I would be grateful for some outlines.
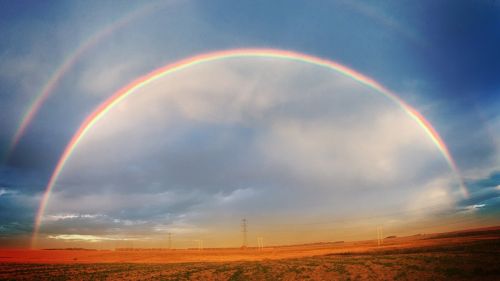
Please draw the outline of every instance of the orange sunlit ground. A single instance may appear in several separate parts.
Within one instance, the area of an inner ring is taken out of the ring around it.
[[[333,280],[338,278],[348,280],[393,279],[416,280],[426,279],[441,280],[469,280],[473,277],[483,280],[497,280],[500,270],[497,258],[500,253],[500,227],[494,227],[446,233],[422,234],[404,237],[392,237],[383,239],[383,244],[379,246],[376,240],[349,242],[338,242],[288,246],[239,249],[235,248],[215,249],[177,249],[173,250],[161,249],[156,250],[145,249],[94,250],[88,249],[46,250],[0,250],[0,279],[19,278],[33,278],[42,272],[45,279],[54,279],[75,280],[93,278],[100,280],[119,280],[124,278],[138,280],[158,279],[165,280],[244,280],[248,279],[269,280],[302,280],[307,276],[314,280]]]

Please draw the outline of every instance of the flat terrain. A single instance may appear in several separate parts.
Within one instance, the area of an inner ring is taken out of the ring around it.
[[[343,243],[327,243],[267,248],[261,251],[252,248],[244,249],[166,250],[104,251],[74,250],[0,250],[0,280],[173,280],[500,280],[500,227],[456,232],[385,239],[383,246],[377,246],[376,241],[366,241]]]

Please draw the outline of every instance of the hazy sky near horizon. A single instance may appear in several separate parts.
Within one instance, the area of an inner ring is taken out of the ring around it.
[[[201,236],[214,245],[238,245],[240,241],[239,224],[242,217],[248,217],[253,236],[263,235],[272,243],[294,243],[350,237],[349,226],[365,230],[379,223],[400,232],[406,219],[422,228],[435,226],[427,217],[457,218],[458,226],[498,223],[494,218],[500,207],[500,94],[500,54],[500,5],[490,1],[421,1],[414,3],[365,1],[354,3],[346,1],[146,1],[55,1],[48,5],[35,1],[0,1],[0,167],[0,242],[2,246],[27,245],[37,208],[48,180],[66,144],[87,115],[114,92],[141,75],[172,62],[206,52],[239,48],[269,48],[291,50],[333,60],[375,79],[418,110],[431,122],[448,146],[471,195],[467,199],[459,194],[455,177],[440,152],[425,133],[402,109],[379,93],[339,73],[313,65],[279,59],[245,58],[229,59],[191,67],[146,86],[109,113],[83,139],[68,162],[51,196],[40,234],[52,246],[60,241],[154,239],[171,232],[188,242]],[[45,101],[17,145],[11,143],[29,106],[59,69],[64,69],[49,98]],[[359,225],[341,221],[356,217]],[[223,244],[215,233],[224,232]],[[345,229],[331,235],[330,228]]]

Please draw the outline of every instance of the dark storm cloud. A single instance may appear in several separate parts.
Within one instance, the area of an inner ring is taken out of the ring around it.
[[[489,175],[489,177],[482,179],[474,181],[469,182],[468,184],[472,190],[479,190],[483,188],[494,187],[498,187],[499,184],[500,186],[500,171],[495,171]]]
[[[35,214],[38,208],[39,198],[39,191],[45,185],[46,179],[44,174],[37,170],[28,170],[4,166],[0,168],[0,235],[4,236],[29,235],[32,231]]]
[[[30,234],[33,228],[34,216],[34,212],[36,211],[38,202],[37,198],[33,198],[32,195],[21,194],[17,189],[11,189],[4,187],[0,187],[0,236],[10,236]]]
[[[165,191],[165,188],[154,193],[145,193],[140,191],[140,187],[136,188],[135,192],[120,189],[128,187],[124,184],[108,192],[99,192],[93,191],[93,194],[83,195],[73,194],[67,191],[72,189],[66,186],[67,192],[54,192],[51,201],[51,205],[50,209],[55,209],[54,216],[69,214],[102,214],[115,219],[130,220],[149,220],[154,221],[158,219],[169,221],[179,214],[188,213],[191,208],[211,199],[210,195],[206,192],[188,191],[184,192],[180,191]],[[118,194],[117,190],[122,190]],[[169,214],[174,215],[171,218]]]
[[[480,179],[466,181],[467,186],[470,194],[470,198],[465,199],[460,202],[459,206],[465,207],[484,204],[489,208],[500,208],[500,171],[493,171],[488,177]]]
[[[0,167],[0,187],[10,190],[16,191],[20,191],[24,193],[30,194],[34,194],[38,192],[41,187],[45,186],[47,178],[45,174],[37,170],[32,170],[22,169],[6,166]]]

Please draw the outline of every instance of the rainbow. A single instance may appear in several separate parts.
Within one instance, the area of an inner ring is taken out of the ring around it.
[[[22,117],[19,125],[14,135],[7,151],[6,158],[8,160],[11,154],[15,149],[27,129],[42,106],[55,90],[64,76],[79,60],[89,49],[91,49],[102,40],[110,35],[114,32],[122,28],[132,21],[154,10],[155,5],[148,5],[140,9],[135,10],[104,28],[91,36],[86,40],[73,52],[66,58],[60,66],[56,69],[42,88],[38,95],[35,96]]]
[[[342,65],[332,61],[308,55],[290,51],[271,49],[236,49],[213,52],[194,56],[160,68],[144,76],[140,77],[115,93],[100,105],[85,119],[71,139],[64,150],[49,180],[44,193],[36,216],[32,240],[32,248],[35,245],[44,212],[52,190],[65,165],[80,142],[96,123],[100,120],[117,105],[138,90],[152,82],[168,75],[200,64],[233,58],[242,58],[246,57],[263,58],[274,58],[307,63],[330,69],[341,73],[352,78],[360,83],[377,91],[398,105],[420,126],[433,142],[442,154],[449,165],[459,180],[462,193],[467,197],[468,193],[462,180],[458,169],[446,145],[437,132],[427,120],[415,109],[406,103],[393,93],[372,79]]]

